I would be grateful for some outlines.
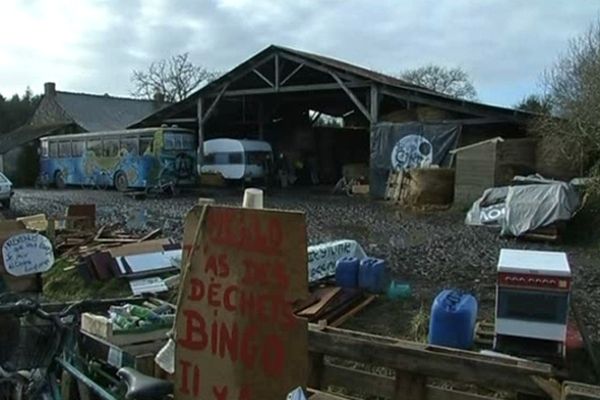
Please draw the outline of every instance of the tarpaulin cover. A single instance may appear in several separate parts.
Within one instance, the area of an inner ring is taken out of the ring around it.
[[[376,197],[384,197],[388,174],[392,169],[397,171],[411,168],[424,167],[434,164],[446,167],[450,163],[449,151],[455,148],[459,139],[460,125],[454,124],[426,124],[417,122],[399,123],[383,122],[375,125],[371,135],[371,150],[370,161],[371,175],[370,182],[372,195]]]
[[[501,235],[508,236],[518,236],[538,228],[550,225],[555,222],[569,220],[579,208],[580,202],[579,194],[570,183],[558,181],[546,180],[538,176],[524,178],[520,177],[515,178],[515,182],[527,182],[528,184],[488,189],[484,193],[482,197],[475,202],[467,214],[466,223],[470,225],[495,225],[501,227]]]

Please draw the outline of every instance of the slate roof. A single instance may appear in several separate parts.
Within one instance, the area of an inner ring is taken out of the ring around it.
[[[75,123],[88,132],[118,130],[123,129],[132,123],[156,111],[155,104],[152,100],[144,100],[83,93],[78,93],[57,91],[55,98],[57,102],[65,112]]]
[[[92,132],[122,130],[133,123],[157,111],[155,101],[93,94],[57,91],[50,98],[44,98],[38,107],[47,107],[39,121],[35,115],[29,122],[13,131],[0,135],[0,154],[6,153],[7,151],[41,137],[53,134],[70,125],[75,127],[74,131]]]

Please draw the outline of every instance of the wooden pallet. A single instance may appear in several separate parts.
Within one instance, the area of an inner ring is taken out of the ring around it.
[[[494,339],[495,331],[495,325],[491,322],[482,321],[476,323],[475,333],[475,337],[474,342],[483,347],[492,347]]]
[[[402,186],[404,179],[404,171],[390,171],[387,182],[386,187],[385,195],[384,196],[385,200],[395,203],[399,201],[401,194],[402,190]]]

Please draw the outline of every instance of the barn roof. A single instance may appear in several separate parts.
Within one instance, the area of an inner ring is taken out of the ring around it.
[[[315,68],[331,72],[359,80],[364,83],[377,85],[386,90],[405,97],[409,101],[432,105],[436,107],[473,114],[507,118],[507,120],[516,121],[527,119],[533,115],[529,112],[460,99],[416,85],[386,74],[333,58],[291,48],[275,45],[270,45],[217,79],[206,85],[192,94],[188,98],[156,112],[130,126],[142,126],[155,123],[159,120],[168,118],[180,111],[191,107],[201,97],[215,97],[224,86],[234,82],[245,74],[278,55],[288,60],[292,60],[309,68]],[[252,95],[251,90],[247,90],[248,94]]]

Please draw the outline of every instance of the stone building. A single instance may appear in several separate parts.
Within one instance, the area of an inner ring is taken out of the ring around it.
[[[6,174],[16,185],[32,185],[38,173],[38,139],[47,135],[120,130],[125,128],[135,122],[155,112],[164,105],[161,96],[156,96],[155,100],[145,100],[84,93],[57,91],[55,83],[48,82],[44,84],[44,96],[29,122],[13,131],[0,136],[0,170]]]

